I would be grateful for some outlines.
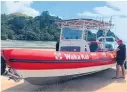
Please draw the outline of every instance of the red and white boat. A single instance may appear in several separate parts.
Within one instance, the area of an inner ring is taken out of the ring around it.
[[[2,49],[2,74],[8,76],[12,79],[16,81],[21,80],[19,79],[24,79],[29,82],[36,85],[53,83],[57,80],[62,80],[73,77],[77,76],[91,73],[96,72],[110,68],[115,64],[115,53],[109,52],[104,51],[104,48],[94,49],[91,48],[95,48],[91,46],[94,44],[86,42],[86,37],[85,33],[86,33],[88,28],[91,29],[102,29],[106,27],[106,28],[112,24],[107,23],[103,23],[100,21],[94,20],[85,19],[81,20],[68,20],[61,22],[57,23],[61,25],[61,34],[60,38],[58,51],[49,51],[34,49]],[[9,69],[5,71],[5,63]],[[98,42],[93,43],[99,46]]]

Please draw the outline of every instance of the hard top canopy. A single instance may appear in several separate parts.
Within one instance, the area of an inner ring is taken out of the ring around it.
[[[91,19],[72,19],[68,20],[64,20],[57,22],[57,24],[60,28],[65,27],[74,27],[78,28],[91,29],[108,29],[112,27],[114,25],[110,23],[112,22],[111,21],[107,22],[104,22],[102,19],[102,21]]]

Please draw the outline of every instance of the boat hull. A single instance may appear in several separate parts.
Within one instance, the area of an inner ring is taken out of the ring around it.
[[[80,76],[89,74],[97,72],[104,70],[105,70],[114,66],[116,64],[111,64],[107,65],[97,66],[84,68],[70,69],[65,69],[49,70],[16,70],[18,74],[21,74],[26,81],[32,84],[37,85],[45,85],[52,84],[65,81],[72,79],[72,78]]]
[[[2,57],[4,57],[6,64],[11,68],[16,71],[17,74],[27,81],[31,83],[36,85],[45,84],[45,83],[48,84],[54,83],[54,81],[65,80],[69,79],[76,76],[87,74],[91,73],[96,72],[110,68],[115,64],[115,54],[114,54],[110,52],[65,52],[47,51],[31,49],[5,49],[3,50],[2,51]]]
[[[36,85],[49,85],[61,83],[66,82],[72,79],[76,78],[80,76],[86,75],[97,72],[97,71],[93,72],[85,73],[81,74],[71,75],[62,76],[48,77],[32,77],[24,78],[24,80],[31,84]]]

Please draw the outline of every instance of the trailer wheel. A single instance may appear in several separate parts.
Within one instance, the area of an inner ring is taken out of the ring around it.
[[[4,74],[6,68],[6,64],[4,59],[1,55],[1,75]]]

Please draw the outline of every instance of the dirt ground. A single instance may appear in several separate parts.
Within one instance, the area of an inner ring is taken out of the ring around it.
[[[8,80],[8,78],[2,76],[0,77],[1,79],[1,91],[4,92],[40,92],[44,91],[61,92],[70,92],[68,91],[75,92],[127,92],[127,70],[126,73],[126,79],[112,79],[112,78],[115,74],[115,70],[113,69],[109,69],[107,70],[92,74],[83,76],[81,76],[77,78],[61,84],[57,84],[46,86],[38,86],[30,84],[23,80],[19,81],[21,82],[15,83],[14,81],[10,80]]]

